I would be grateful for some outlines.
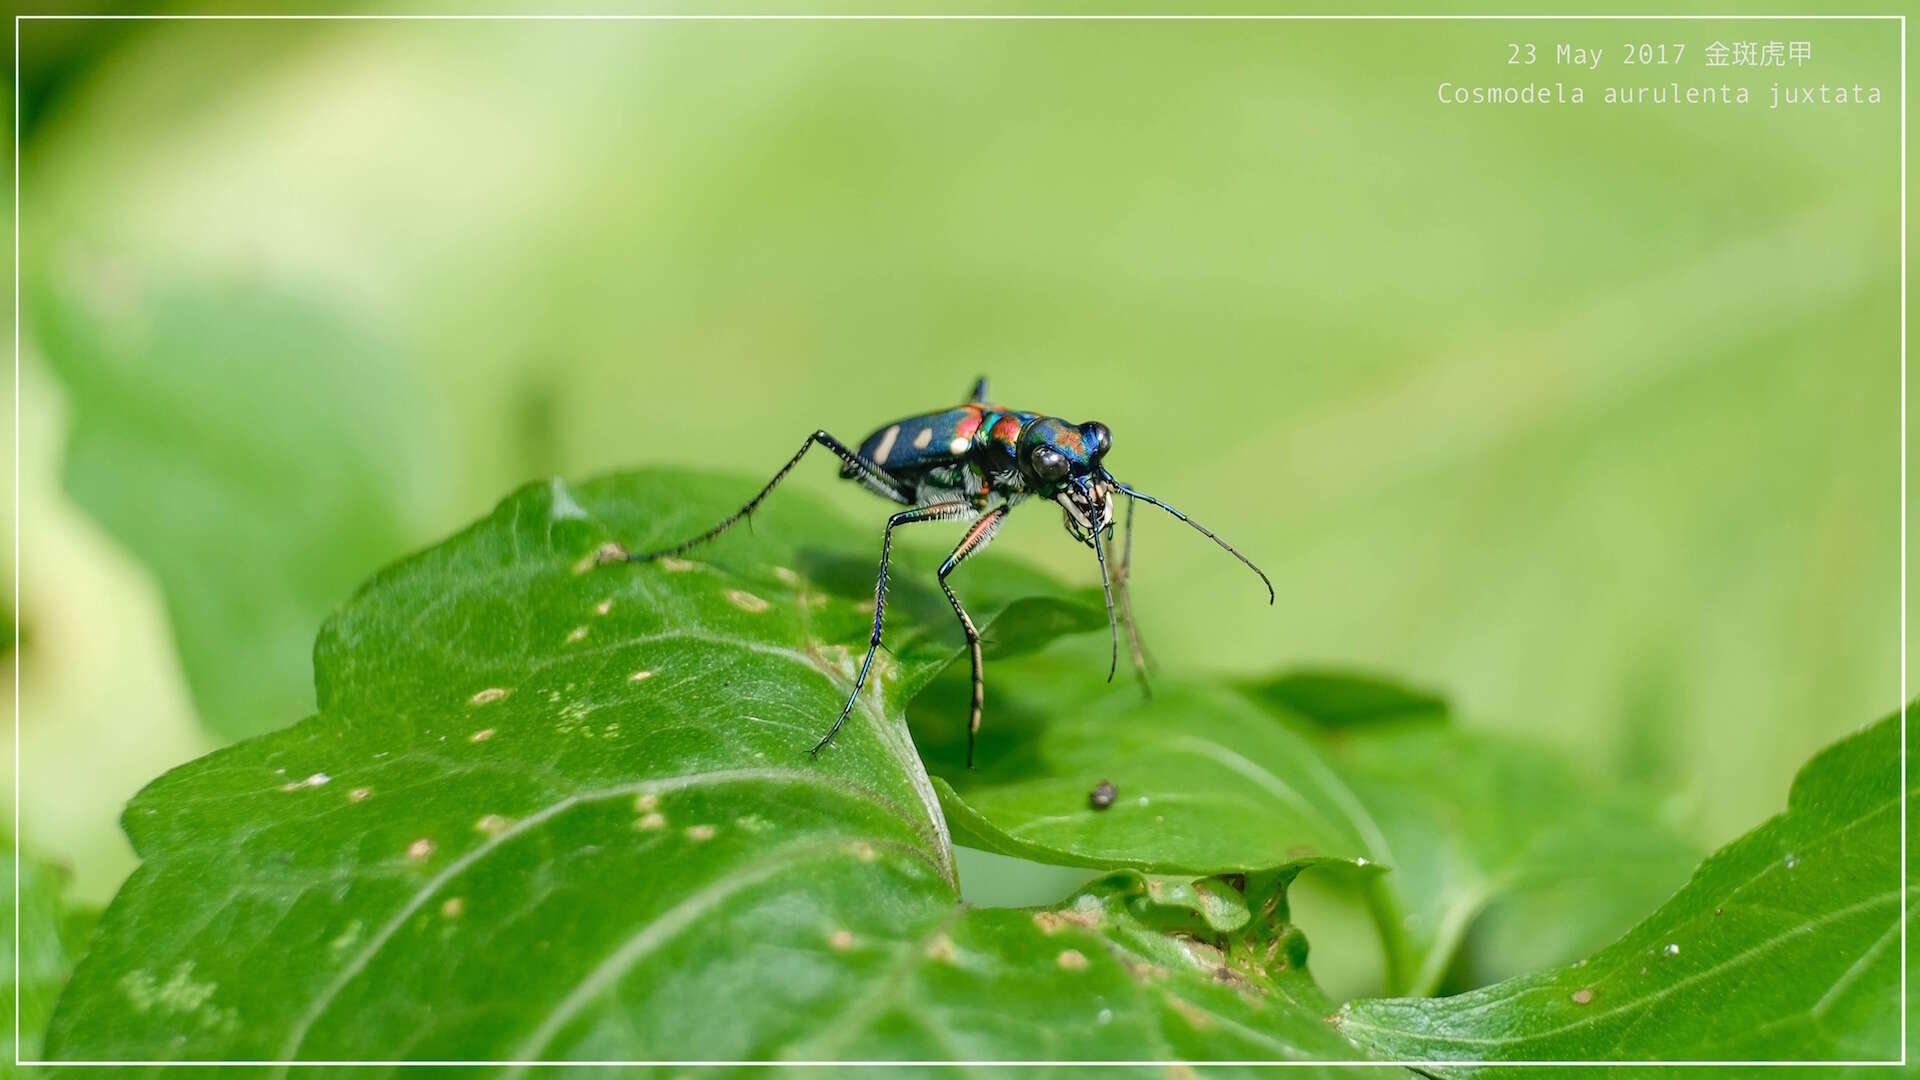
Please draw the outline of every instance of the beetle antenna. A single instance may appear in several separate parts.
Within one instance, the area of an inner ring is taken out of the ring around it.
[[[1145,494],[1117,481],[1113,481],[1114,487],[1129,496],[1159,507],[1207,537],[1255,572],[1268,588],[1270,605],[1275,602],[1276,596],[1271,580],[1262,570],[1220,537],[1176,508],[1149,495]]]
[[[1095,528],[1091,533],[1093,546],[1100,566],[1102,583],[1110,629],[1111,650],[1109,675],[1107,681],[1111,683],[1117,670],[1118,634],[1112,590],[1100,536],[1101,529]]]

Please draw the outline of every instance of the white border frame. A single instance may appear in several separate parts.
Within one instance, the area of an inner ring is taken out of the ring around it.
[[[483,1068],[520,1066],[554,1068],[665,1067],[692,1068],[974,1068],[1007,1067],[1129,1068],[1136,1067],[1483,1068],[1585,1067],[1590,1068],[1704,1068],[1907,1067],[1907,513],[1907,15],[1465,15],[1154,15],[1147,13],[1104,15],[1024,15],[1020,13],[980,13],[976,15],[819,15],[643,15],[634,12],[597,15],[446,15],[115,15],[13,15],[13,587],[16,595],[25,583],[19,575],[19,368],[19,30],[25,21],[348,21],[355,23],[707,23],[855,23],[861,21],[987,21],[1000,24],[1039,21],[1226,21],[1233,24],[1323,20],[1329,23],[1418,23],[1422,21],[1510,21],[1516,23],[1623,21],[1779,21],[1899,23],[1901,31],[1901,515],[1901,895],[1901,1056],[1898,1061],[999,1061],[371,1061],[23,1061],[19,1055],[19,994],[13,994],[13,1066],[18,1067],[290,1067]],[[13,666],[13,987],[19,985],[19,664]],[[13,603],[13,655],[20,655],[19,603]]]

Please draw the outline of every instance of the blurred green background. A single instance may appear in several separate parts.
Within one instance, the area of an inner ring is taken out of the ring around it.
[[[676,462],[764,477],[816,426],[855,440],[890,418],[955,402],[982,372],[1003,402],[1110,424],[1115,472],[1193,513],[1264,565],[1280,594],[1270,609],[1242,568],[1167,519],[1143,519],[1136,552],[1136,611],[1162,665],[1248,674],[1306,662],[1373,669],[1449,693],[1469,722],[1559,744],[1596,774],[1668,792],[1667,812],[1710,848],[1780,808],[1791,773],[1818,747],[1899,703],[1899,30],[1889,23],[259,23],[24,23],[22,29],[20,615],[21,835],[74,868],[82,896],[104,899],[131,868],[117,809],[145,780],[224,741],[295,720],[313,707],[308,652],[320,619],[375,568],[462,525],[526,478]],[[999,544],[1084,586],[1094,569],[1043,508],[1017,515]],[[1711,41],[1809,40],[1812,62],[1788,71],[1708,72],[1692,61]],[[1440,82],[1580,84],[1585,106],[1442,106]],[[1750,107],[1603,106],[1605,86],[1721,83],[1752,90]],[[1877,86],[1881,105],[1767,108],[1773,82]],[[846,545],[870,550],[885,510],[812,462],[799,479],[874,523]],[[1627,41],[1686,43],[1683,68],[1620,68]],[[970,894],[1020,896],[1026,870],[980,861]],[[1598,73],[1552,66],[1556,40],[1607,48]],[[1536,42],[1541,64],[1510,67],[1508,42]]]

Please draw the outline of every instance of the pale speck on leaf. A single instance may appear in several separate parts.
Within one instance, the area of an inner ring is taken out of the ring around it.
[[[686,838],[694,842],[703,842],[712,838],[716,833],[716,827],[710,824],[701,824],[688,827],[685,831]]]
[[[750,613],[758,613],[766,611],[770,605],[764,599],[743,590],[733,589],[727,591],[726,595],[728,600],[737,607]]]
[[[509,695],[512,690],[500,688],[488,688],[475,693],[470,699],[470,703],[474,705],[482,705],[497,701]]]
[[[828,939],[829,946],[837,951],[849,951],[855,946],[855,937],[851,932],[845,929],[834,930]]]
[[[415,840],[407,847],[406,854],[409,859],[417,862],[427,860],[433,853],[436,847],[431,840],[423,837]]]
[[[1075,949],[1064,949],[1057,956],[1057,965],[1064,970],[1082,970],[1088,966],[1088,961],[1084,954]]]
[[[487,741],[496,733],[496,729],[492,728],[487,728],[475,732],[469,736],[469,741],[476,743]]]

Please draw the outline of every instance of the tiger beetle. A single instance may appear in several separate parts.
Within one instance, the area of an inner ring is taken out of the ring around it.
[[[1111,643],[1109,683],[1117,670],[1118,640],[1114,595],[1117,588],[1132,660],[1145,688],[1145,659],[1134,624],[1127,587],[1134,501],[1155,505],[1201,533],[1253,570],[1267,587],[1270,605],[1276,597],[1267,575],[1224,540],[1171,505],[1118,481],[1102,464],[1113,443],[1109,427],[1095,420],[1079,424],[986,402],[987,380],[981,377],[963,405],[898,420],[872,433],[854,451],[823,429],[814,431],[785,465],[744,506],[700,535],[666,548],[634,554],[610,544],[602,561],[649,561],[676,556],[713,540],[751,514],[816,443],[842,459],[841,478],[855,480],[876,494],[910,507],[892,515],[884,531],[870,640],[849,697],[830,730],[810,751],[814,756],[831,743],[854,707],[882,638],[893,529],[904,525],[940,521],[969,521],[969,528],[938,571],[938,580],[961,624],[971,656],[972,694],[967,760],[970,769],[985,696],[980,634],[947,580],[961,563],[987,546],[1014,506],[1031,496],[1059,503],[1067,532],[1095,553],[1101,572]],[[1113,540],[1113,494],[1128,497],[1122,558],[1117,573],[1109,578],[1105,543]]]

